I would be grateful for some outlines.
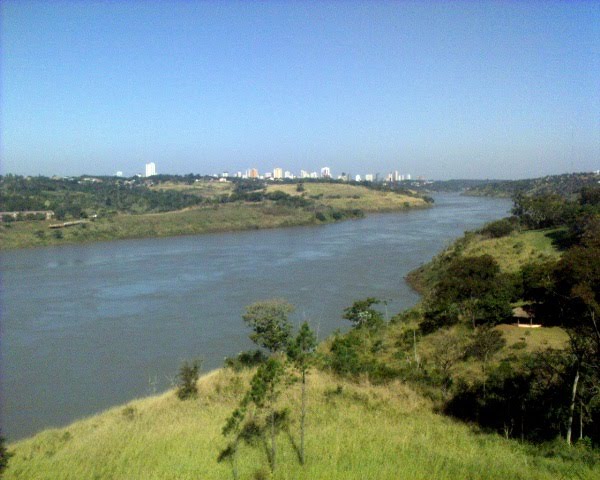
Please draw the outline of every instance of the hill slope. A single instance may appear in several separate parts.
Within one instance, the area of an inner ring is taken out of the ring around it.
[[[561,477],[594,478],[600,471],[560,458],[546,458],[530,446],[472,430],[468,427],[433,413],[428,402],[400,383],[393,383],[385,387],[352,384],[321,373],[314,373],[310,378],[307,442],[307,465],[300,466],[291,440],[295,437],[297,426],[292,424],[291,437],[279,435],[278,467],[273,478],[278,479],[472,479],[552,479]],[[136,401],[73,424],[66,428],[46,431],[10,447],[14,454],[6,474],[6,479],[217,479],[232,478],[228,463],[217,463],[216,458],[225,441],[220,432],[226,417],[232,412],[249,374],[237,374],[229,370],[220,370],[199,380],[200,396],[197,400],[179,401],[173,392]],[[240,478],[250,478],[267,465],[266,457],[261,447],[243,446],[239,460]],[[294,410],[299,404],[298,386],[290,389],[284,401]]]

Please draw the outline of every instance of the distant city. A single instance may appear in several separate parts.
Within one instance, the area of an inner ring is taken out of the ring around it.
[[[412,178],[411,173],[403,174],[396,170],[383,175],[376,173],[372,173],[354,174],[343,172],[335,176],[329,167],[325,166],[320,169],[320,172],[314,171],[301,170],[298,175],[288,170],[278,167],[274,168],[273,171],[260,173],[257,168],[250,168],[244,171],[238,171],[233,173],[226,171],[219,173],[215,173],[210,175],[223,181],[227,181],[228,178],[251,179],[275,181],[282,180],[307,179],[335,179],[343,181],[370,182],[393,182],[410,181]],[[150,177],[157,175],[156,163],[151,162],[145,164],[145,175],[138,174],[137,176]],[[123,171],[117,171],[115,175],[118,177],[123,177]],[[424,180],[424,177],[418,177],[417,180]]]

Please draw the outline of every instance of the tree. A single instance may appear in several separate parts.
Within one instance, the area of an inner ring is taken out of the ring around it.
[[[578,398],[582,399],[580,380],[584,380],[584,384],[598,384],[600,379],[600,248],[596,243],[590,243],[589,246],[574,246],[566,252],[558,263],[554,273],[555,277],[554,291],[549,299],[570,337],[570,348],[573,360],[573,378],[566,437],[567,443],[571,443],[572,428],[575,406]]]
[[[270,444],[267,450],[270,467],[273,472],[276,467],[276,437],[287,418],[287,412],[283,410],[276,410],[277,401],[281,393],[281,387],[285,374],[285,369],[283,363],[275,357],[271,357],[264,363],[259,366],[250,383],[250,388],[244,396],[238,408],[236,408],[227,420],[222,432],[224,436],[234,435],[233,441],[219,454],[218,461],[231,460],[233,469],[234,479],[237,479],[236,457],[240,439],[250,443],[257,437],[262,437],[268,433]],[[251,420],[245,421],[248,408],[252,403],[256,408],[255,415]],[[264,417],[264,424],[257,423],[262,413]]]
[[[249,394],[250,399],[258,409],[266,410],[270,439],[270,445],[269,458],[272,472],[276,467],[276,436],[278,428],[278,421],[282,415],[276,411],[276,402],[280,394],[280,387],[285,371],[282,363],[275,358],[271,358],[259,367],[251,382],[251,386]]]
[[[377,330],[384,322],[382,314],[378,311],[372,308],[373,305],[381,303],[380,300],[373,297],[369,297],[364,300],[354,302],[352,305],[344,310],[343,318],[348,320],[353,324],[353,328],[361,328],[365,327],[371,330]]]
[[[1,478],[4,471],[7,467],[8,465],[8,461],[11,455],[8,451],[5,445],[5,441],[4,437],[0,434],[0,476]]]
[[[452,373],[452,369],[457,362],[464,357],[467,349],[464,337],[451,329],[446,331],[440,331],[438,335],[433,338],[431,342],[433,349],[431,357],[436,368],[436,372],[441,389],[442,397],[446,399],[453,382]]]
[[[493,324],[498,323],[511,316],[510,302],[512,285],[509,277],[500,273],[499,265],[491,255],[457,257],[451,262],[434,288],[431,296],[427,301],[426,319],[440,326],[454,324],[461,318],[470,320],[474,329],[478,322]]]
[[[198,393],[197,387],[197,383],[202,362],[199,358],[191,362],[184,361],[181,366],[177,376],[178,384],[176,392],[177,396],[181,400],[196,398]]]
[[[246,312],[243,316],[244,321],[254,332],[249,336],[256,344],[266,349],[271,353],[275,353],[284,351],[288,344],[291,333],[291,326],[288,320],[288,315],[294,311],[294,306],[284,300],[278,299],[273,299],[254,303],[246,308]]]
[[[301,465],[305,463],[305,448],[304,450],[306,407],[306,375],[309,370],[316,346],[316,336],[306,321],[301,326],[297,335],[288,347],[288,356],[301,376],[301,402],[300,425],[300,452],[299,456]]]
[[[473,335],[471,343],[467,348],[467,355],[474,357],[481,362],[483,377],[483,399],[485,402],[486,396],[487,374],[487,367],[489,358],[503,347],[506,343],[505,339],[502,337],[502,333],[487,326],[483,326],[478,328]]]

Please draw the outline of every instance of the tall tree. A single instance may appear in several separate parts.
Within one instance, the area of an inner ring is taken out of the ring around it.
[[[250,338],[258,345],[266,349],[273,354],[285,351],[291,335],[291,325],[288,320],[288,315],[294,311],[294,306],[282,299],[274,299],[254,303],[247,307],[243,318],[246,323],[254,332],[250,334]]]
[[[306,407],[306,376],[309,370],[316,346],[316,336],[306,321],[301,326],[296,337],[290,344],[288,350],[288,356],[301,376],[301,402],[300,425],[300,452],[299,456],[301,465],[305,463],[305,429]]]
[[[510,300],[512,292],[510,279],[500,272],[499,266],[495,259],[489,255],[459,257],[453,260],[435,286],[431,295],[427,300],[427,308],[425,314],[426,321],[437,327],[454,324],[461,318],[470,322],[474,329],[479,323],[496,324],[511,316]]]

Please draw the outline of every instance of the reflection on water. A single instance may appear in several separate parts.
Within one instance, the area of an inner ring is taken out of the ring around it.
[[[11,441],[49,426],[57,426],[152,391],[149,379],[158,378],[159,388],[168,388],[181,360],[201,355],[207,369],[221,366],[224,357],[251,346],[241,319],[244,306],[262,298],[283,297],[298,306],[294,321],[309,320],[322,338],[345,325],[340,312],[357,299],[372,296],[387,300],[390,314],[413,305],[419,299],[402,280],[407,273],[427,260],[464,231],[505,215],[510,206],[508,201],[446,195],[437,197],[435,209],[379,215],[332,225],[160,239],[133,240],[2,253],[2,428]]]

